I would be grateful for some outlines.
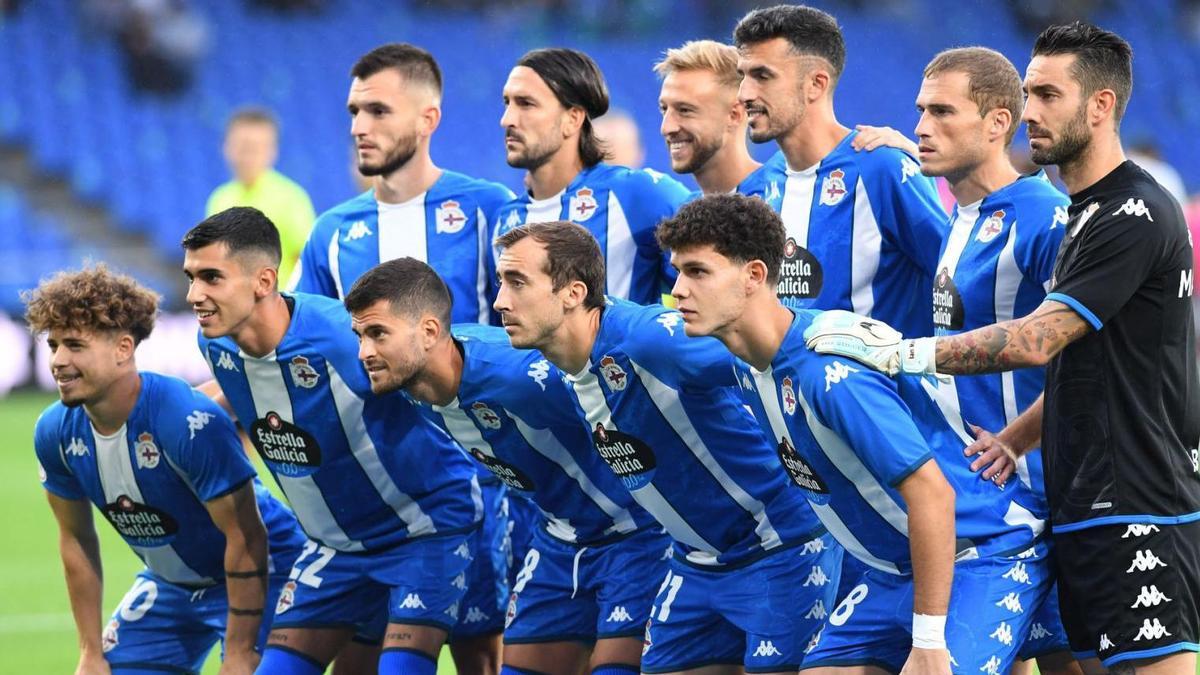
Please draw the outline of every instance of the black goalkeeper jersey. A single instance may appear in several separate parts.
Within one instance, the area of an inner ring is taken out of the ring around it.
[[[1200,474],[1197,469],[1197,447],[1200,442],[1200,378],[1197,371],[1192,313],[1193,273],[1192,243],[1180,207],[1152,177],[1129,160],[1089,188],[1072,196],[1066,235],[1059,251],[1047,299],[1066,303],[1088,321],[1094,330],[1068,346],[1049,363],[1046,373],[1043,443],[1047,494],[1055,530],[1061,532],[1104,524],[1145,522],[1171,524],[1200,518]]]

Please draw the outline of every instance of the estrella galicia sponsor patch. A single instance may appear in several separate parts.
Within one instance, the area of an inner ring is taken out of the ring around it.
[[[823,504],[829,502],[829,491],[827,487],[812,468],[799,454],[788,438],[782,436],[777,446],[777,452],[780,460],[787,473],[795,484],[809,492],[809,497],[812,501]]]
[[[470,448],[470,454],[496,476],[504,484],[514,489],[524,491],[532,491],[536,488],[531,478],[517,467],[496,457],[488,455],[478,448]]]
[[[782,299],[811,299],[819,296],[823,283],[823,270],[820,263],[812,253],[789,237],[785,242],[784,253],[777,290],[778,296]]]
[[[121,536],[133,545],[147,547],[163,546],[171,543],[178,531],[178,524],[169,514],[152,506],[135,501],[127,495],[120,495],[115,501],[104,506],[103,513]]]
[[[321,454],[319,446],[314,438],[302,429],[284,419],[274,411],[269,411],[265,417],[255,421],[251,426],[249,435],[252,443],[264,460],[273,471],[288,477],[297,477],[311,475],[319,468],[321,461]]]
[[[626,488],[632,490],[646,486],[652,480],[656,466],[655,456],[647,445],[635,437],[614,429],[607,429],[601,424],[597,424],[593,432],[593,440],[600,455],[616,474]]]
[[[946,329],[961,330],[964,325],[964,309],[962,301],[952,276],[947,268],[943,267],[935,277],[933,291],[933,318],[935,326]]]

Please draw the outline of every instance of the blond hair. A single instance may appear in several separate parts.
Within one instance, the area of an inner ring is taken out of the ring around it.
[[[677,71],[706,70],[714,73],[722,86],[734,88],[738,87],[741,77],[737,71],[738,53],[736,47],[711,40],[694,40],[686,43],[680,47],[667,50],[662,59],[652,67],[661,79]]]

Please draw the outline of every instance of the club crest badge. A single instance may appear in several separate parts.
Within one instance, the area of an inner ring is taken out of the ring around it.
[[[612,357],[605,355],[600,361],[600,368],[603,375],[603,380],[611,392],[623,391],[628,386],[628,379],[627,374]]]
[[[1006,213],[1002,210],[998,210],[985,220],[980,228],[976,238],[979,243],[988,243],[995,239],[1000,234],[1003,229],[1004,220]]]
[[[294,386],[303,388],[310,389],[316,386],[319,379],[319,375],[315,369],[311,366],[308,359],[303,356],[296,356],[290,361],[289,368]]]
[[[275,613],[280,614],[284,613],[294,605],[294,595],[297,585],[295,581],[287,581],[284,585],[278,598]]]
[[[118,620],[114,618],[108,622],[102,634],[102,652],[106,653],[110,651],[119,644],[119,639],[118,634],[119,624]]]
[[[844,180],[845,172],[839,168],[832,171],[823,179],[819,204],[826,206],[833,206],[839,203],[845,198],[847,191]]]
[[[152,469],[158,466],[161,456],[161,454],[155,443],[152,435],[148,432],[144,432],[138,436],[135,446],[136,463],[139,468]]]
[[[569,219],[577,223],[586,221],[594,215],[598,208],[598,204],[591,189],[586,187],[582,187],[569,199],[568,215]]]
[[[795,413],[797,401],[791,377],[784,377],[781,383],[781,395],[785,411],[789,416]]]
[[[487,428],[495,430],[501,428],[501,420],[499,416],[483,402],[474,402],[471,407],[471,411],[480,424]]]
[[[467,220],[467,218],[457,201],[449,200],[444,202],[435,210],[436,232],[439,233],[454,234],[462,230]]]

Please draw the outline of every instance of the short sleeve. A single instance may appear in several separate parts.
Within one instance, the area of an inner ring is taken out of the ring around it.
[[[489,184],[487,189],[480,192],[478,205],[479,211],[479,219],[480,253],[483,257],[483,273],[485,277],[485,289],[489,321],[490,325],[500,325],[499,316],[492,308],[498,289],[496,257],[492,241],[497,229],[494,221],[503,206],[516,197],[509,189],[498,184]]]
[[[627,355],[640,366],[646,368],[658,379],[671,386],[679,388],[706,389],[729,386],[737,386],[736,359],[721,342],[711,337],[690,337],[685,334],[682,314],[664,307],[661,312],[641,321],[637,328],[638,334],[627,339],[625,347]]]
[[[1017,213],[1017,221],[1013,224],[1016,231],[1016,244],[1014,250],[1017,265],[1028,280],[1044,289],[1048,287],[1061,243],[1065,233],[1068,199],[1063,195],[1057,199],[1049,197],[1033,200]]]
[[[935,273],[942,242],[948,232],[948,215],[942,207],[932,180],[922,175],[915,160],[899,150],[888,148],[881,148],[867,154],[868,161],[863,164],[862,177],[878,223],[887,238],[919,269],[932,279]]]
[[[61,437],[59,429],[62,419],[62,409],[53,406],[43,413],[36,423],[34,434],[34,445],[40,470],[39,474],[43,487],[49,492],[61,498],[73,500],[85,499],[86,495],[75,476],[66,465],[61,449]]]
[[[337,299],[338,295],[331,271],[329,257],[331,237],[337,236],[337,218],[329,213],[325,213],[317,220],[301,252],[299,260],[287,285],[289,290],[320,295]]]
[[[163,414],[171,433],[164,437],[164,452],[171,465],[193,488],[200,499],[206,502],[228,494],[254,476],[256,472],[246,456],[245,451],[231,419],[210,399],[188,387],[178,401],[165,402]],[[180,388],[187,387],[180,382]]]
[[[688,201],[691,195],[687,188],[673,178],[651,169],[642,169],[631,173],[629,177],[632,199],[622,204],[631,204],[637,209],[636,220],[630,219],[635,239],[641,248],[652,251],[658,259],[660,291],[666,292],[674,282],[677,274],[670,264],[669,252],[660,250],[654,232],[661,221],[674,215],[683,204]]]

